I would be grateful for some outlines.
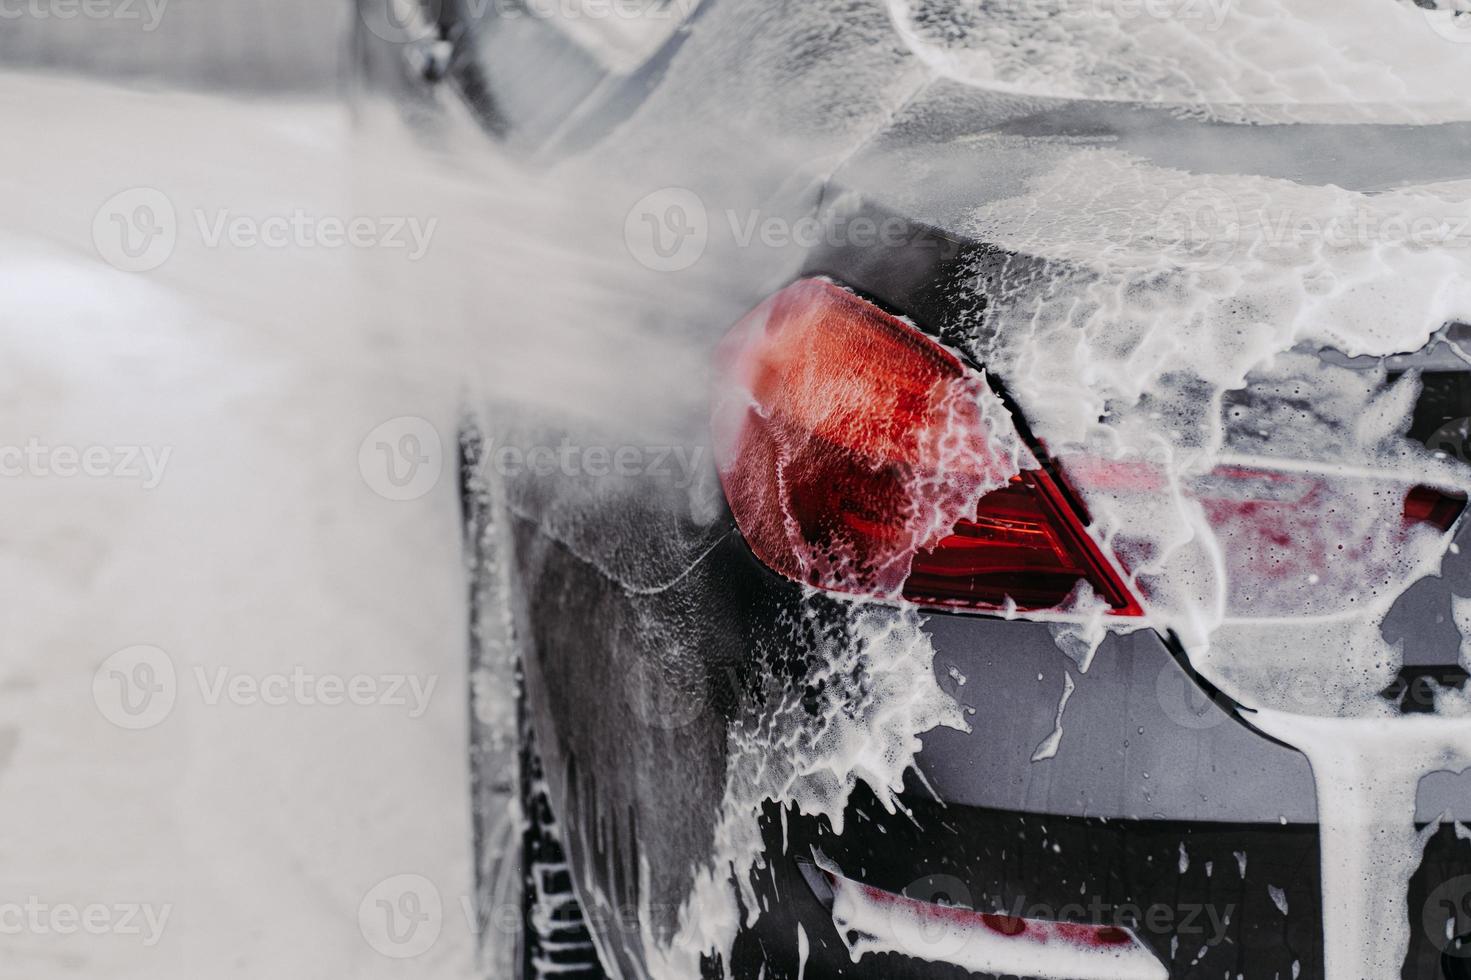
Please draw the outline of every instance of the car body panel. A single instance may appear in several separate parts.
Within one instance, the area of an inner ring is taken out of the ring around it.
[[[948,977],[944,965],[883,956],[854,964],[796,865],[818,850],[858,881],[908,894],[916,882],[944,874],[964,882],[975,906],[1064,908],[1075,895],[1102,895],[1107,918],[1124,906],[1195,905],[1236,916],[1216,940],[1192,951],[1176,920],[1143,936],[1176,977],[1323,977],[1314,777],[1304,755],[1250,727],[1250,715],[1198,675],[1178,637],[1146,628],[1109,635],[1084,671],[1057,624],[956,613],[923,614],[937,682],[968,710],[969,731],[941,727],[926,733],[898,813],[890,813],[861,785],[849,801],[845,831],[768,805],[763,824],[767,860],[752,876],[762,900],[724,966],[738,977],[799,976],[798,925],[813,944],[806,976]],[[526,702],[582,899],[608,965],[627,978],[643,975],[646,947],[669,939],[720,834],[737,730],[774,681],[797,692],[811,679],[820,631],[842,637],[853,602],[805,590],[765,569],[746,548],[729,513],[689,488],[636,478],[617,485],[524,477],[502,487],[513,524],[516,604],[526,656]],[[820,133],[808,163],[816,190],[783,198],[793,215],[816,217],[824,227],[896,220],[902,231],[893,245],[833,241],[789,262],[726,269],[728,318],[686,325],[710,347],[739,312],[776,284],[801,275],[829,275],[967,355],[977,369],[987,281],[1042,288],[1064,265],[980,240],[972,215],[983,202],[1017,196],[1061,157],[1103,149],[1193,173],[1250,175],[1363,190],[1465,177],[1471,170],[1471,125],[1416,127],[1415,152],[1356,153],[1362,146],[1402,147],[1406,126],[1240,125],[1205,120],[1178,109],[1001,96],[929,77],[908,57],[885,50],[894,68],[845,130]],[[574,108],[546,103],[546,115],[506,138],[540,155],[608,144],[646,152],[659,177],[725,204],[712,164],[753,131],[771,130],[780,113],[733,115],[729,143],[664,157],[652,135],[627,124],[653,99],[678,122],[762,100],[781,85],[780,71],[755,72],[731,93],[689,84],[689,78],[740,77],[740,63],[689,65],[704,50],[681,31],[644,68],[610,85],[579,69]],[[1404,640],[1407,664],[1435,671],[1459,666],[1459,645],[1445,627],[1452,598],[1468,592],[1468,530],[1442,575],[1407,592],[1385,626]],[[1471,870],[1471,849],[1449,827],[1436,833],[1411,896]],[[1471,819],[1471,793],[1450,773],[1423,786],[1418,819]],[[765,11],[748,23],[753,62],[795,44]],[[1441,950],[1416,927],[1405,977],[1429,977]],[[693,30],[735,29],[731,4],[706,0]],[[883,28],[869,8],[847,39],[855,59]],[[772,179],[751,197],[767,201],[781,184],[783,158],[750,149]],[[854,95],[837,91],[796,118],[811,129]],[[556,421],[533,441],[554,443],[565,430]],[[687,431],[678,437],[691,452],[707,445]],[[490,432],[505,421],[493,406],[484,413]],[[1038,752],[1061,725],[1055,753]],[[564,423],[586,441],[585,422]],[[880,616],[905,612],[872,602]],[[1063,710],[1064,677],[1075,685]]]

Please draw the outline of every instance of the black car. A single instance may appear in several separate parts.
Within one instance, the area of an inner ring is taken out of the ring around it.
[[[521,976],[695,977],[1423,978],[1471,976],[1459,939],[1471,926],[1471,792],[1465,784],[1462,629],[1471,587],[1464,509],[1471,383],[1456,216],[1468,211],[1471,121],[1375,105],[1230,105],[1045,93],[978,83],[948,65],[978,26],[960,15],[903,21],[904,3],[645,2],[599,19],[582,5],[430,3],[388,23],[368,0],[359,49],[369,75],[410,101],[421,126],[464,114],[508,152],[538,167],[593,159],[625,174],[629,276],[702,298],[674,304],[649,291],[649,316],[711,366],[700,418],[635,431],[482,403],[469,413],[462,441],[477,667],[488,678],[516,658],[525,927],[516,964]],[[480,704],[474,737],[483,920],[491,919],[497,786],[505,783],[496,712]],[[532,447],[604,446],[575,467],[531,466]],[[1324,223],[1362,206],[1372,223],[1341,242]],[[1465,52],[1426,29],[1426,63]],[[1436,238],[1404,239],[1424,213],[1441,216]],[[919,51],[915,30],[943,39]]]

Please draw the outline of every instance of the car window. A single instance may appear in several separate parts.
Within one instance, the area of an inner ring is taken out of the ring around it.
[[[700,0],[463,0],[472,32],[477,72],[482,76],[487,111],[507,138],[525,145],[539,145],[560,129],[590,99],[636,73],[664,47],[693,13]]]
[[[692,12],[696,0],[530,0],[531,5],[549,7],[551,15],[546,19],[568,35],[593,59],[615,74],[626,75],[633,73],[658,51]]]

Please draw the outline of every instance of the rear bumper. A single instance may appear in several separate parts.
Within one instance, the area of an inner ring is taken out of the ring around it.
[[[937,614],[924,626],[934,646],[936,674],[945,689],[970,710],[971,733],[941,728],[927,734],[917,766],[939,798],[953,805],[1043,814],[1114,819],[1219,823],[1310,824],[1317,820],[1312,772],[1304,755],[1247,727],[1223,700],[1202,687],[1163,638],[1151,630],[1107,637],[1084,672],[1060,648],[1058,627],[1035,623]],[[1061,726],[1052,752],[1040,751]],[[1069,677],[1073,690],[1058,717]]]
[[[963,906],[983,913],[1129,929],[1171,977],[1324,980],[1316,797],[1311,769],[1303,755],[1248,726],[1224,698],[1205,689],[1166,639],[1149,630],[1107,638],[1083,673],[1064,651],[1055,625],[941,613],[925,621],[940,683],[970,710],[971,732],[938,729],[926,734],[898,813],[891,814],[861,785],[850,800],[840,836],[823,821],[768,806],[764,829],[768,860],[757,878],[762,912],[738,942],[732,965],[736,977],[799,976],[937,980],[975,975],[947,963],[944,947],[924,955],[868,954],[855,961],[823,902],[802,872],[802,863],[822,862],[851,880],[894,895]],[[1448,823],[1432,833],[1409,891],[1410,947],[1402,975],[1407,980],[1470,975],[1443,972],[1442,956],[1471,968],[1471,951],[1458,952],[1449,937],[1471,933],[1471,838]],[[1468,794],[1422,787],[1419,820],[1428,825],[1444,813],[1465,822]],[[1074,682],[1053,756],[1032,760],[1058,725],[1058,707],[1068,675]],[[799,925],[807,947],[805,964],[799,962]],[[1024,957],[1007,975],[1026,976]],[[716,562],[741,562],[734,548]],[[770,576],[764,569],[744,568],[743,575]]]
[[[807,939],[806,977],[946,980],[974,975],[947,963],[954,938],[937,935],[934,949],[898,947],[916,955],[870,954],[854,962],[829,910],[800,869],[817,854],[823,863],[874,889],[938,904],[960,904],[987,913],[1130,929],[1172,979],[1220,978],[1324,980],[1317,827],[1310,825],[1200,823],[1049,816],[938,804],[915,785],[904,800],[912,815],[889,815],[866,790],[856,793],[847,813],[845,834],[835,836],[823,823],[788,813],[784,827],[776,809],[768,809],[765,831],[771,857],[758,881],[764,912],[738,942],[732,966],[737,977],[776,976],[797,976],[798,926]],[[1446,888],[1471,873],[1471,844],[1445,826],[1433,836],[1410,890],[1411,945],[1402,975],[1407,980],[1433,980],[1442,975],[1443,955],[1469,965],[1445,938],[1446,908],[1471,896],[1471,878],[1452,896]],[[1460,911],[1453,931],[1471,931],[1471,921]],[[1011,974],[1022,975],[1029,960],[1022,954]]]

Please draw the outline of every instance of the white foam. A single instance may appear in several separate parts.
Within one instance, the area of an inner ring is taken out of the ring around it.
[[[934,668],[934,650],[916,612],[904,607],[890,609],[857,602],[848,605],[844,621],[817,629],[813,672],[795,689],[770,676],[759,703],[753,703],[732,735],[725,796],[712,863],[698,869],[674,937],[657,936],[648,913],[641,916],[645,952],[651,975],[659,980],[682,980],[699,975],[700,954],[728,952],[741,924],[730,890],[734,877],[750,916],[759,910],[748,878],[763,849],[757,821],[767,800],[796,808],[808,816],[825,816],[836,834],[843,831],[847,798],[861,781],[894,813],[904,777],[920,748],[919,734],[939,726],[968,730],[959,706],[939,687]],[[803,613],[815,623],[822,614],[810,608]],[[810,704],[810,691],[821,691],[819,705]]]
[[[1405,0],[1055,0],[1018,5],[988,3],[984,0],[889,0],[894,22],[912,51],[943,76],[1001,91],[1050,96],[1213,106],[1219,111],[1246,106],[1269,106],[1289,116],[1324,118],[1314,107],[1333,107],[1335,115],[1364,119],[1467,119],[1468,108],[1452,81],[1471,75],[1471,15],[1455,16],[1450,8],[1424,11]]]
[[[1157,476],[1148,490],[1082,486],[1100,537],[1142,556],[1133,568],[1150,594],[1153,622],[1180,635],[1197,670],[1256,714],[1260,726],[1308,754],[1319,787],[1330,976],[1396,977],[1408,943],[1405,887],[1419,860],[1421,840],[1413,825],[1415,789],[1424,773],[1461,759],[1468,733],[1460,719],[1396,719],[1378,694],[1397,674],[1402,654],[1379,633],[1383,616],[1407,587],[1437,569],[1448,542],[1431,529],[1399,537],[1398,497],[1412,481],[1466,486],[1467,476],[1402,438],[1414,396],[1413,380],[1382,391],[1382,376],[1325,364],[1300,349],[1327,345],[1354,356],[1415,352],[1445,323],[1471,316],[1471,243],[1453,234],[1471,210],[1464,184],[1409,187],[1375,195],[1250,176],[1202,176],[1155,166],[1112,150],[1064,153],[1023,195],[978,208],[973,229],[982,241],[1060,262],[1046,297],[1021,288],[997,295],[983,360],[1007,382],[1042,437],[1061,459],[1111,457]],[[1280,608],[1263,604],[1253,579],[1277,561],[1248,525],[1211,516],[1200,502],[1214,491],[1201,478],[1244,450],[1256,455],[1253,465],[1311,475],[1337,503],[1320,528],[1295,528],[1295,547],[1322,533],[1323,548],[1345,545],[1344,560],[1311,570],[1278,595]],[[1226,396],[1250,379],[1282,394],[1226,410]]]

